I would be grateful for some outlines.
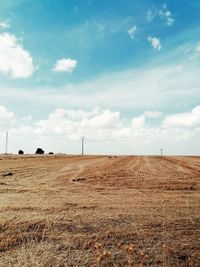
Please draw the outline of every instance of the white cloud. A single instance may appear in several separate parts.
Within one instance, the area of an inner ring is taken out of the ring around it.
[[[159,111],[148,113],[129,119],[121,118],[120,112],[106,109],[101,109],[97,108],[92,110],[72,109],[57,109],[48,115],[46,119],[31,122],[20,119],[16,120],[16,116],[4,107],[0,107],[0,122],[8,121],[6,125],[1,125],[1,131],[9,130],[9,152],[17,152],[20,148],[28,152],[34,153],[36,148],[40,146],[47,152],[51,150],[57,152],[80,153],[80,136],[86,136],[86,149],[87,153],[102,153],[107,154],[111,153],[124,154],[140,153],[155,154],[160,152],[160,147],[164,147],[165,153],[177,154],[186,153],[194,154],[198,152],[196,145],[199,139],[200,129],[200,106],[198,106],[188,113],[172,114],[167,116],[157,125],[152,125],[146,124],[146,117],[157,115]],[[0,135],[0,151],[4,146],[5,138]],[[11,120],[15,123],[10,124]]]
[[[6,21],[2,21],[1,23],[0,21],[0,28],[5,29],[11,28],[10,27],[10,23]]]
[[[32,58],[29,52],[24,49],[19,42],[19,41],[15,36],[8,33],[3,33],[1,34],[0,35],[0,73],[6,75],[10,74],[12,78],[26,78],[32,75],[35,69],[32,62]]]
[[[162,113],[158,111],[145,111],[144,114],[147,118],[158,118],[162,116]]]
[[[180,113],[167,116],[164,121],[163,124],[164,127],[195,127],[199,126],[200,128],[200,106],[196,106],[191,112],[184,113]]]
[[[22,118],[23,121],[27,121],[27,122],[32,120],[33,118],[31,114],[28,115]]]
[[[135,36],[135,33],[137,29],[136,25],[133,26],[133,27],[128,30],[128,33],[131,39],[133,40]]]
[[[199,61],[200,53],[200,41],[193,43],[189,43],[181,46],[179,49],[184,56],[184,59],[188,61],[188,63],[195,62],[195,61]]]
[[[15,117],[14,113],[7,110],[4,106],[0,106],[0,129],[3,130],[3,129],[6,130],[10,127],[14,125],[15,121]]]
[[[140,128],[144,127],[145,123],[145,116],[143,115],[138,117],[132,119],[132,120],[131,124],[132,128],[137,129],[135,128]]]
[[[69,133],[70,135],[81,132],[86,131],[91,131],[95,130],[96,131],[106,129],[112,129],[120,126],[121,121],[120,120],[120,112],[115,112],[108,110],[102,110],[97,108],[89,112],[82,110],[74,110],[58,109],[53,112],[49,116],[47,120],[42,120],[36,123],[37,127],[38,127],[37,131],[38,133],[47,134],[51,133],[54,134],[65,134]]]
[[[149,41],[154,49],[161,50],[161,43],[159,38],[150,36],[148,38],[147,37],[148,43]]]
[[[199,56],[200,52],[200,42],[198,42],[198,44],[196,46],[196,51],[195,51]]]
[[[158,11],[158,15],[159,14],[161,18],[165,20],[167,25],[170,26],[172,26],[175,20],[174,19],[172,16],[171,12],[168,8],[166,4],[164,4],[162,8]]]
[[[151,22],[152,21],[153,21],[157,14],[157,10],[154,8],[153,9],[149,9],[147,12],[147,16],[146,17],[147,21]]]
[[[147,21],[152,22],[156,17],[160,17],[160,19],[164,20],[167,26],[172,26],[174,24],[175,20],[172,15],[171,11],[168,8],[166,4],[165,4],[159,9],[155,8],[155,7],[151,9],[150,8],[147,12],[147,16],[146,17]]]
[[[175,20],[171,17],[167,17],[167,25],[170,26],[174,23]]]
[[[47,110],[52,110],[61,107],[65,107],[67,102],[68,109],[91,109],[98,107],[105,109],[114,109],[123,111],[136,113],[151,110],[181,110],[185,108],[184,104],[189,103],[193,105],[198,105],[198,99],[200,99],[200,83],[199,68],[197,64],[176,64],[156,66],[152,64],[150,68],[146,68],[135,70],[122,71],[108,74],[90,81],[56,87],[49,87],[35,88],[38,90],[27,90],[27,88],[19,88],[5,87],[1,86],[1,103],[18,103],[18,110],[27,110],[28,114],[34,114],[36,110],[41,110],[41,113]],[[34,105],[35,109],[32,108]]]
[[[57,61],[53,69],[54,71],[59,72],[71,72],[75,69],[77,65],[77,61],[69,58],[68,59],[62,58],[64,59],[57,60]]]
[[[81,123],[82,127],[93,128],[97,128],[95,129],[102,128],[114,128],[118,125],[120,124],[120,113],[118,112],[113,112],[109,110],[105,110],[89,119],[84,119]]]

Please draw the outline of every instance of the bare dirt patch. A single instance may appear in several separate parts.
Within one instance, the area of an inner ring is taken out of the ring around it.
[[[11,172],[15,175],[0,176],[0,266],[100,266],[183,266],[200,267],[200,157],[144,157],[140,156],[118,157],[96,156],[38,156],[30,157],[22,156],[2,157],[0,165],[0,175]]]

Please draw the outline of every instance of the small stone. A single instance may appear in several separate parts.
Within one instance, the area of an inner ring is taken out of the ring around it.
[[[1,176],[5,177],[8,176],[12,176],[14,174],[11,172],[6,172],[8,173],[5,173]]]

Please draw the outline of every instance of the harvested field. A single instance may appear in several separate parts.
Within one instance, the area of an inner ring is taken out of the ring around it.
[[[173,157],[121,156],[117,157],[105,156],[52,156],[5,156],[0,158],[0,266],[34,266],[38,267],[91,266],[183,266],[200,267],[200,157]]]

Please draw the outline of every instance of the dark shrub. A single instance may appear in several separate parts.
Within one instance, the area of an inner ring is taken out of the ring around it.
[[[19,149],[18,154],[22,155],[23,153],[24,155],[24,151],[20,150]]]
[[[49,152],[49,155],[53,155],[54,153],[53,152]]]
[[[37,148],[36,152],[34,153],[37,154],[44,154],[44,150],[40,148]]]

